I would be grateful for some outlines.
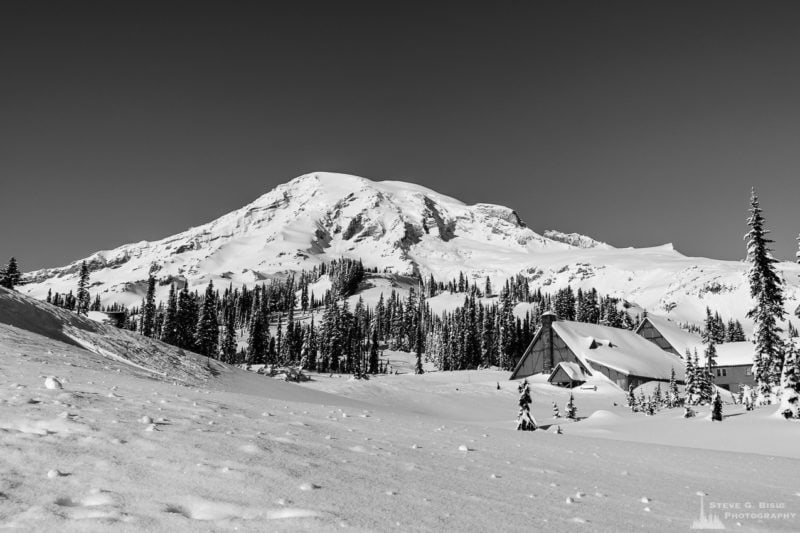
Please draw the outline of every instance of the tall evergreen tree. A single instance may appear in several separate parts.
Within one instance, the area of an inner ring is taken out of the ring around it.
[[[195,295],[189,292],[187,283],[181,291],[178,297],[177,308],[177,341],[176,345],[187,350],[194,350],[194,337],[195,329],[198,319],[198,310]]]
[[[248,364],[266,364],[266,356],[268,349],[268,334],[264,316],[261,307],[257,306],[254,314],[251,319],[248,337],[247,360]]]
[[[154,275],[151,273],[148,279],[148,287],[145,298],[143,302],[141,311],[140,328],[139,330],[141,334],[149,337],[153,336],[154,331],[156,311],[155,294],[155,286],[156,284]]]
[[[177,297],[174,284],[171,284],[162,328],[162,335],[161,340],[166,343],[174,345],[177,345],[178,341],[178,331],[177,314],[178,308],[177,301]]]
[[[379,363],[378,336],[377,325],[373,324],[372,329],[370,346],[369,351],[368,373],[373,374],[378,373]]]
[[[210,281],[206,289],[200,314],[196,329],[195,340],[195,344],[199,353],[208,357],[217,356],[217,351],[219,336],[219,325],[217,313],[217,307],[216,296],[213,285],[213,281]]]
[[[237,346],[236,342],[235,313],[233,309],[229,309],[229,310],[225,317],[225,322],[223,332],[221,335],[219,351],[221,361],[225,363],[232,364],[236,363],[236,356]]]
[[[783,361],[783,349],[778,322],[784,318],[784,299],[781,280],[774,266],[777,261],[772,255],[769,245],[773,241],[768,238],[769,231],[765,227],[765,221],[754,189],[751,194],[749,225],[750,229],[745,236],[747,240],[747,257],[750,267],[748,275],[751,297],[755,300],[754,306],[746,315],[754,321],[754,340],[755,348],[753,372],[762,402],[770,403],[773,389],[779,384]]]
[[[420,375],[424,373],[422,365],[423,340],[422,337],[422,326],[420,321],[417,327],[416,342],[415,351],[416,357],[415,370],[415,374]]]
[[[83,261],[80,269],[78,283],[78,288],[76,296],[76,307],[75,309],[78,314],[88,314],[91,301],[90,293],[88,289],[89,285],[89,269],[86,261]]]

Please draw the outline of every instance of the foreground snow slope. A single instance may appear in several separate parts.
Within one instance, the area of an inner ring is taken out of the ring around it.
[[[701,321],[707,305],[725,317],[743,319],[750,302],[743,263],[682,256],[669,245],[642,249],[616,249],[585,236],[548,230],[543,236],[528,228],[511,208],[487,204],[468,205],[418,185],[394,181],[373,181],[355,176],[319,172],[301,176],[272,190],[252,203],[211,222],[155,242],[139,242],[96,253],[86,258],[92,269],[93,293],[99,293],[104,302],[138,305],[145,293],[148,274],[153,267],[159,282],[158,297],[164,300],[171,282],[200,289],[212,279],[219,286],[257,283],[269,277],[340,257],[362,259],[367,264],[399,274],[433,274],[438,280],[450,280],[463,271],[481,283],[487,275],[497,283],[518,273],[529,277],[534,288],[552,291],[562,287],[594,287],[606,294],[621,297],[658,314],[668,314],[678,321]],[[80,260],[69,265],[30,273],[22,290],[43,300],[49,290],[65,293],[75,289]],[[798,305],[800,266],[790,262],[777,265],[787,283],[787,309],[793,312]]]
[[[305,530],[404,531],[670,531],[687,529],[699,512],[698,490],[709,494],[706,502],[777,502],[791,512],[798,512],[797,458],[725,451],[730,433],[719,432],[715,449],[698,449],[582,436],[605,427],[610,433],[634,422],[621,409],[608,415],[601,411],[583,422],[563,425],[564,435],[542,431],[523,433],[511,430],[516,407],[515,383],[504,381],[505,373],[491,371],[388,376],[355,383],[343,377],[321,377],[301,387],[215,364],[210,379],[187,386],[34,331],[30,325],[0,325],[0,526],[19,531],[301,531]],[[797,531],[797,518],[725,519],[726,525],[745,531]],[[597,390],[575,391],[580,414],[590,415],[593,403],[611,410],[620,393],[600,383]],[[563,402],[565,391],[534,384],[535,415],[546,424],[551,400]],[[681,427],[702,428],[708,435],[728,427],[698,418]],[[399,372],[408,368],[408,355],[389,354]],[[45,376],[58,376],[64,389],[45,389]],[[786,436],[780,431],[760,434],[751,444]],[[740,434],[752,433],[748,415],[741,415]],[[772,420],[773,427],[786,428],[788,424]],[[652,417],[650,429],[657,427],[659,417]]]

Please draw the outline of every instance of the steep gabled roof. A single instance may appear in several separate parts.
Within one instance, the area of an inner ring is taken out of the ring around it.
[[[678,353],[683,357],[687,348],[692,352],[697,349],[700,354],[703,348],[701,336],[689,332],[679,327],[679,325],[667,318],[655,315],[649,315],[643,320],[648,320],[661,334]],[[642,327],[642,323],[637,330]]]
[[[584,362],[599,364],[624,374],[656,379],[669,379],[673,368],[677,379],[683,380],[684,374],[682,360],[665,351],[646,339],[631,331],[593,324],[567,321],[554,321],[553,330],[567,345],[574,354]]]
[[[558,363],[548,379],[548,381],[552,381],[561,368],[570,380],[577,381],[586,381],[588,378],[579,364],[565,361],[562,361]]]

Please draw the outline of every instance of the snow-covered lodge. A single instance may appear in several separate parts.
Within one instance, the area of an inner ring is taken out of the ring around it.
[[[554,313],[545,313],[542,317],[542,326],[512,372],[511,379],[518,379],[536,374],[547,373],[551,383],[574,386],[599,372],[625,390],[631,385],[635,387],[649,381],[669,381],[673,368],[677,379],[682,382],[684,378],[684,365],[681,358],[663,349],[632,331],[587,323],[557,320]]]
[[[750,342],[730,342],[716,345],[716,365],[714,381],[717,386],[734,392],[738,391],[740,385],[754,386],[755,382],[752,372],[754,345]],[[684,330],[673,322],[663,317],[649,316],[643,319],[637,328],[636,333],[647,339],[661,348],[683,358],[687,350],[693,355],[696,351],[702,363],[705,349],[700,337]]]

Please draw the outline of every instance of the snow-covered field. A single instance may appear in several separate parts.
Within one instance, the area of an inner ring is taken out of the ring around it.
[[[697,418],[684,420],[676,409],[649,418],[624,408],[624,394],[606,382],[596,381],[597,390],[574,390],[580,423],[552,419],[553,400],[563,409],[568,392],[537,381],[532,386],[534,417],[550,429],[528,433],[513,431],[518,393],[507,373],[490,370],[412,375],[409,354],[386,353],[397,373],[361,381],[325,374],[303,384],[290,384],[211,362],[211,369],[180,382],[63,341],[53,328],[34,332],[31,323],[0,323],[0,528],[22,531],[270,531],[274,530],[433,531],[685,531],[700,516],[700,493],[704,493],[705,513],[714,512],[730,530],[798,531],[800,504],[800,425],[775,419],[768,407],[748,413],[728,404],[724,423],[711,423],[702,409]],[[47,389],[46,377],[56,376],[63,388]],[[183,365],[206,365],[187,353]]]

